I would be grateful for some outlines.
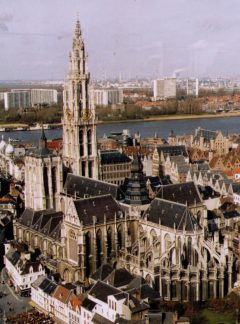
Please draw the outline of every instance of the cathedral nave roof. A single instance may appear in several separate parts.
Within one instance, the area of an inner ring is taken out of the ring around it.
[[[57,212],[52,209],[46,210],[34,211],[34,210],[30,208],[26,208],[23,213],[21,217],[18,220],[19,223],[34,230],[44,234],[44,235],[48,236],[57,240],[60,240],[60,236],[61,234],[60,230],[61,226],[61,223],[63,219],[63,215],[62,212]]]
[[[97,180],[80,176],[77,176],[70,173],[68,173],[67,178],[64,185],[64,193],[73,197],[74,198],[80,198],[93,197],[105,195],[110,194],[113,198],[118,199],[118,200],[123,199],[124,194],[123,193],[117,185],[112,184]]]
[[[202,203],[201,196],[194,182],[185,182],[187,183],[168,184],[170,185],[161,186],[156,196],[157,198],[161,198],[167,200],[180,203],[182,204],[186,204],[186,202],[188,206],[192,206],[196,204],[200,204]]]
[[[201,227],[187,206],[182,204],[169,201],[162,199],[156,198],[151,202],[150,206],[143,216],[147,216],[147,220],[154,223],[159,224],[163,226],[183,231],[184,230],[188,231],[192,231],[201,229]]]
[[[120,206],[113,198],[110,194],[108,195],[100,196],[83,199],[75,200],[74,203],[76,210],[80,220],[84,226],[92,225],[95,216],[97,224],[103,224],[105,218],[107,222],[114,221],[116,214],[117,219],[122,218],[122,210]]]

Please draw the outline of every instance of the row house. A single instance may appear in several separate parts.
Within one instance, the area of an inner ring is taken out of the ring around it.
[[[149,306],[145,301],[141,302],[131,294],[115,287],[105,282],[98,280],[89,291],[83,294],[76,294],[76,290],[70,288],[66,285],[62,284],[57,284],[53,281],[45,276],[42,276],[32,284],[31,293],[32,303],[41,311],[51,314],[57,321],[61,321],[61,323],[76,324],[84,323],[85,324],[100,323],[98,322],[114,323],[118,320],[123,319],[130,323],[133,320],[142,320],[148,312]]]
[[[232,151],[225,155],[216,155],[210,160],[209,165],[212,170],[217,170],[222,171],[230,178],[238,181],[238,177],[240,165],[239,150],[232,150]]]
[[[193,170],[189,171],[187,177],[187,181],[194,181],[197,185],[202,186],[207,186],[211,187],[214,191],[218,192],[221,196],[232,196],[233,193],[232,188],[232,183],[226,176],[223,172],[219,171],[200,171],[202,172],[196,171],[191,171]]]
[[[196,147],[201,150],[204,151],[208,151],[210,150],[215,152],[219,154],[226,154],[229,152],[230,144],[228,137],[224,136],[221,131],[214,131],[203,129],[199,127],[195,130],[195,134],[191,136],[191,147]]]
[[[181,156],[167,156],[165,163],[165,171],[164,169],[165,176],[169,176],[172,182],[175,183],[181,183],[186,182],[186,179],[188,171],[190,167],[188,163],[185,160],[184,156],[180,155]]]
[[[15,291],[21,294],[30,294],[31,285],[37,278],[45,274],[45,271],[43,266],[39,260],[31,260],[31,254],[26,251],[24,244],[16,244],[12,243],[5,243],[5,255],[4,259],[6,270],[9,276],[11,282],[14,287]]]
[[[152,170],[152,175],[155,176],[161,176],[165,174],[165,166],[168,155],[169,156],[173,157],[174,156],[183,156],[184,159],[186,163],[189,163],[189,159],[187,151],[185,146],[183,145],[162,145],[156,147],[153,153]]]
[[[197,147],[189,147],[188,150],[189,158],[191,163],[195,163],[201,161],[208,161],[211,155],[209,151],[202,150]]]

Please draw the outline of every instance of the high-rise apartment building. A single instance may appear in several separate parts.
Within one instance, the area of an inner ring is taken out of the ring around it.
[[[16,109],[24,108],[22,109],[30,108],[31,106],[31,101],[30,92],[27,90],[17,90],[19,91],[5,92],[4,95],[4,106],[5,110],[8,110],[10,108],[18,108]]]
[[[171,98],[175,98],[176,96],[176,78],[166,78],[162,79],[158,79],[153,81],[153,85],[154,99],[157,100]]]
[[[186,83],[186,87],[187,95],[192,96],[196,96],[197,98],[199,91],[199,82],[198,78],[189,78],[191,79],[187,79]]]
[[[24,109],[36,106],[36,105],[47,104],[47,105],[56,104],[58,100],[57,95],[57,90],[53,89],[11,89],[11,92],[5,92],[4,95],[4,106],[6,111],[10,108],[15,108],[17,109],[22,108]]]
[[[94,97],[94,101],[95,105],[105,106],[113,104],[119,104],[123,103],[123,90],[119,89],[95,89],[94,91],[93,89]]]
[[[43,104],[56,104],[58,100],[57,99],[57,90],[53,89],[32,89],[30,90],[31,94],[31,105],[33,106]]]

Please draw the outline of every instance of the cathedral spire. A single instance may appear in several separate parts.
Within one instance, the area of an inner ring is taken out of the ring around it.
[[[69,58],[69,72],[64,87],[63,99],[64,103],[63,116],[63,159],[66,170],[70,170],[73,174],[94,178],[98,178],[97,152],[96,135],[96,130],[95,109],[92,94],[90,94],[90,74],[88,71],[88,60],[83,39],[79,20],[77,20],[74,33],[71,51]]]
[[[81,33],[81,31],[79,19],[77,19],[75,30],[75,34],[76,38],[80,37]]]
[[[40,136],[39,144],[39,148],[42,149],[47,148],[47,139],[43,128],[43,124],[42,126],[41,137]]]

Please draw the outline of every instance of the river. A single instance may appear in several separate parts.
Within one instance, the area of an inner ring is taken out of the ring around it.
[[[140,122],[131,122],[117,123],[99,124],[97,127],[97,137],[101,137],[105,134],[109,136],[112,131],[116,132],[121,131],[124,129],[128,129],[132,135],[133,134],[139,131],[142,137],[151,137],[156,134],[160,137],[167,138],[171,130],[173,130],[175,134],[179,135],[193,133],[196,128],[200,127],[211,130],[220,130],[224,133],[240,133],[240,117],[228,117],[224,118],[214,118],[208,119],[208,118],[188,120],[168,120],[162,121]],[[18,139],[24,142],[30,142],[37,143],[40,137],[41,131],[13,131],[9,132],[0,132],[0,136],[3,135],[5,140],[9,138]],[[52,130],[46,130],[45,133],[48,139],[59,138],[62,136],[62,129],[54,129]]]

